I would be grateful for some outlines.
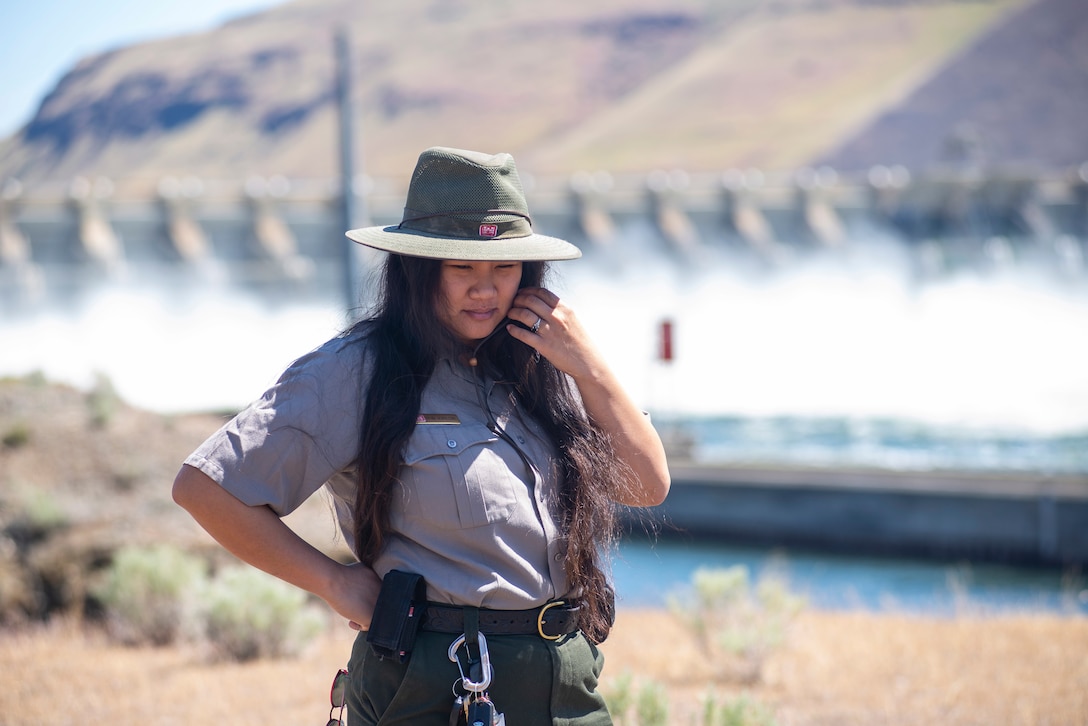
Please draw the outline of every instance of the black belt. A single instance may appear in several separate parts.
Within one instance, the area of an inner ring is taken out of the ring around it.
[[[479,632],[489,635],[539,634],[543,639],[554,640],[578,630],[580,607],[567,605],[562,601],[555,601],[538,608],[527,610],[491,610],[482,608],[478,610]],[[464,612],[462,607],[429,602],[426,606],[420,626],[423,630],[453,634],[464,634]]]

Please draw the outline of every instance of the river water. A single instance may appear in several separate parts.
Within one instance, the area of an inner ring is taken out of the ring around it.
[[[1088,615],[1088,580],[1080,569],[1036,569],[993,564],[827,554],[823,552],[747,547],[709,542],[653,541],[641,537],[623,540],[612,564],[619,607],[659,607],[667,605],[671,597],[684,597],[690,588],[693,574],[700,569],[744,568],[753,584],[766,576],[777,579],[816,609],[909,612],[940,615],[1039,612]]]

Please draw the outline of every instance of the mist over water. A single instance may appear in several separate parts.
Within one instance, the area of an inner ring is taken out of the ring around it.
[[[850,417],[908,419],[936,424],[1052,433],[1088,427],[1088,300],[1085,289],[1056,285],[1027,274],[964,275],[921,284],[897,269],[866,264],[833,266],[819,261],[764,275],[745,276],[724,265],[680,272],[651,264],[613,277],[565,268],[570,293],[619,368],[653,410],[691,415]],[[668,364],[655,360],[660,321],[673,320],[675,360]]]
[[[868,247],[810,256],[777,268],[757,267],[723,253],[708,253],[685,266],[663,264],[652,249],[624,255],[613,274],[600,274],[600,265],[562,269],[570,293],[624,377],[659,421],[680,421],[696,442],[696,459],[730,461],[774,461],[834,465],[866,464],[907,468],[1004,468],[1088,472],[1088,285],[1087,279],[1035,264],[985,264],[943,275],[922,275],[915,259],[901,244],[875,242]],[[657,361],[661,320],[672,320],[674,361]]]
[[[1083,277],[1065,278],[1023,266],[976,270],[926,279],[919,276],[903,249],[888,245],[797,260],[777,268],[756,266],[720,252],[677,262],[634,238],[615,250],[591,250],[584,260],[555,264],[557,291],[574,307],[636,399],[664,425],[682,425],[695,442],[695,458],[718,461],[767,460],[814,464],[877,464],[898,467],[1011,468],[1088,472],[1088,282]],[[0,376],[34,372],[85,388],[104,374],[128,403],[162,412],[237,409],[261,394],[290,361],[336,334],[344,324],[343,304],[334,289],[320,301],[294,302],[287,296],[259,296],[216,285],[177,288],[144,281],[103,285],[68,307],[48,306],[0,316]],[[659,361],[661,322],[672,321],[674,361]]]
[[[184,299],[171,299],[148,284],[105,288],[91,294],[78,307],[46,310],[3,324],[0,376],[41,371],[46,378],[89,389],[100,375],[107,377],[121,397],[133,405],[165,413],[237,409],[260,395],[291,361],[336,334],[343,321],[343,310],[330,304],[285,305],[226,290],[191,291]]]

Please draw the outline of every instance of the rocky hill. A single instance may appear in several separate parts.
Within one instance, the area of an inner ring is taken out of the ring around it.
[[[87,605],[86,598],[119,547],[167,544],[203,554],[213,561],[230,559],[171,498],[171,484],[184,458],[227,419],[215,413],[166,416],[134,408],[119,398],[105,378],[87,392],[33,377],[0,379],[0,625],[46,617],[57,612],[79,612]],[[314,545],[335,556],[347,556],[336,533],[329,502],[317,495],[288,517],[292,527]]]
[[[901,164],[915,169],[945,164],[999,165],[1049,169],[1075,166],[1088,161],[1088,85],[1088,4],[1081,0],[1040,0],[1011,15],[1007,20],[952,59],[937,74],[822,161],[840,168],[865,168],[874,163]]]
[[[359,160],[372,175],[404,175],[422,147],[438,144],[515,152],[522,167],[539,173],[566,173],[579,168],[642,171],[658,168],[718,169],[736,167],[794,168],[843,148],[885,110],[896,108],[979,40],[998,32],[1025,7],[1055,5],[1054,0],[620,0],[507,3],[500,0],[402,0],[396,3],[361,3],[350,0],[294,0],[207,32],[126,47],[81,60],[54,88],[29,124],[0,146],[0,178],[18,178],[24,187],[93,174],[152,184],[167,173],[236,178],[253,173],[325,178],[337,172],[334,36],[343,29],[351,40]],[[1023,62],[1021,80],[1029,77],[1030,64]]]

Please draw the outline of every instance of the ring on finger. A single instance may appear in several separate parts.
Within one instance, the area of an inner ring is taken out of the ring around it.
[[[537,320],[530,329],[532,333],[537,333],[542,323],[542,318],[538,316]]]

